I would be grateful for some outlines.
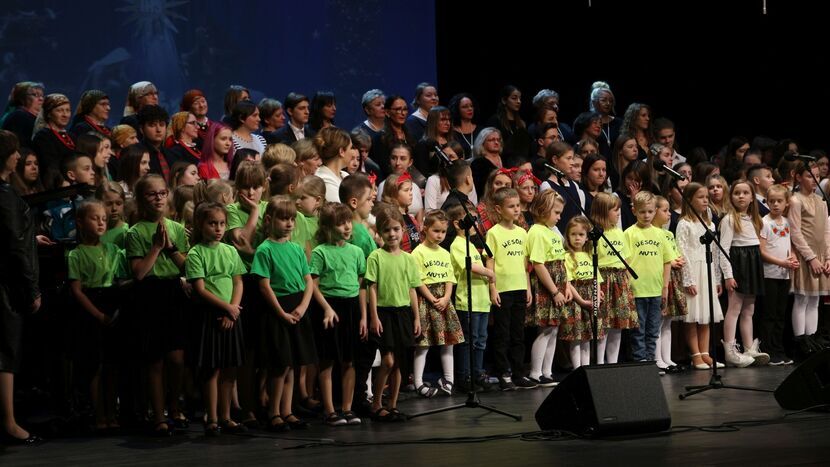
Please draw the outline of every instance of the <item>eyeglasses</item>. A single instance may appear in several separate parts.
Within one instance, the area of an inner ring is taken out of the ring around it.
[[[43,93],[34,92],[30,92],[26,94],[32,97],[39,98],[43,98],[45,97]]]
[[[404,107],[399,107],[401,108],[390,108],[391,113],[392,112],[401,113],[406,113],[408,112],[408,108]]]
[[[169,190],[160,190],[162,191],[157,191],[149,192],[145,193],[145,197],[149,199],[162,199],[166,198],[169,194]]]
[[[503,139],[496,137],[498,138],[489,138],[485,139],[485,142],[501,142],[502,140]]]
[[[196,120],[192,120],[194,121],[187,121],[184,123],[191,125],[196,125],[198,124]]]

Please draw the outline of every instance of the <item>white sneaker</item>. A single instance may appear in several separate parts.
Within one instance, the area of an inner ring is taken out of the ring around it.
[[[754,358],[744,354],[739,351],[738,343],[732,342],[727,343],[722,340],[725,352],[725,359],[728,364],[735,367],[743,368],[751,365],[755,362]]]
[[[758,366],[762,366],[766,365],[770,362],[770,358],[769,354],[760,351],[759,347],[760,343],[759,339],[755,338],[749,347],[745,347],[744,355],[751,356],[754,360],[754,365]]]

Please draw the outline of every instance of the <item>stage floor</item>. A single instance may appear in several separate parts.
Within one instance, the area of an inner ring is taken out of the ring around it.
[[[365,423],[357,427],[329,428],[319,421],[306,431],[281,434],[253,431],[245,435],[225,435],[216,439],[205,439],[200,425],[194,424],[189,431],[170,438],[156,439],[137,436],[119,436],[107,438],[80,438],[51,440],[37,447],[0,447],[0,465],[83,465],[188,464],[232,465],[295,462],[337,465],[479,465],[483,466],[577,464],[600,462],[648,465],[670,464],[695,465],[809,465],[830,463],[830,413],[805,413],[781,419],[788,412],[779,407],[770,393],[720,389],[693,396],[683,402],[677,398],[685,385],[708,383],[709,372],[693,371],[679,375],[666,375],[661,378],[674,426],[716,426],[727,422],[777,419],[773,422],[753,426],[745,425],[732,432],[694,431],[599,439],[567,439],[532,441],[515,438],[473,443],[446,440],[439,444],[396,444],[432,438],[479,437],[537,431],[534,412],[551,389],[481,394],[482,402],[523,416],[521,423],[478,409],[463,409],[419,418],[403,423]],[[725,370],[724,381],[729,384],[775,389],[794,366]],[[400,409],[409,414],[464,401],[465,395],[430,399],[410,398],[400,404]],[[345,446],[336,443],[376,443],[371,445]],[[322,443],[315,447],[293,449],[310,443]]]

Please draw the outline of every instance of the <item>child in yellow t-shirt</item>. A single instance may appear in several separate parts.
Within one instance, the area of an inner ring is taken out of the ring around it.
[[[526,241],[528,232],[514,224],[522,214],[519,196],[515,189],[506,187],[498,190],[492,197],[494,207],[500,221],[487,232],[486,242],[493,254],[493,258],[488,258],[487,266],[495,271],[496,281],[490,285],[491,300],[496,307],[494,311],[494,329],[492,339],[494,351],[494,370],[499,379],[500,390],[509,391],[518,388],[533,388],[537,386],[523,373],[524,349],[524,322],[525,310],[532,299],[527,268],[528,258]],[[515,381],[509,372],[511,368]]]
[[[662,310],[666,308],[670,268],[670,264],[674,256],[662,230],[652,225],[656,210],[656,196],[649,192],[641,191],[634,196],[633,209],[637,222],[625,231],[630,257],[628,262],[638,275],[638,279],[632,281],[639,322],[639,327],[632,331],[632,350],[633,358],[638,361],[654,361],[656,345],[662,318]]]

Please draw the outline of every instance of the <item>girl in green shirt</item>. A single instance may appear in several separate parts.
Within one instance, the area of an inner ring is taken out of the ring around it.
[[[189,252],[186,261],[186,278],[192,283],[197,301],[198,329],[198,345],[194,346],[193,361],[199,369],[204,383],[203,392],[206,413],[205,432],[206,436],[217,436],[221,430],[232,433],[245,432],[247,427],[232,420],[230,414],[233,388],[236,380],[236,370],[243,362],[244,348],[240,305],[243,291],[242,276],[246,270],[238,253],[233,247],[220,242],[225,234],[227,215],[224,207],[216,203],[202,203],[196,210],[194,217],[193,246]]]
[[[96,189],[95,197],[103,203],[106,212],[107,222],[107,230],[101,239],[102,242],[115,244],[119,249],[125,249],[124,239],[129,226],[125,220],[124,211],[124,207],[126,199],[124,191],[120,184],[110,181],[105,181]]]
[[[114,356],[118,340],[111,326],[117,316],[119,307],[118,292],[115,282],[117,278],[124,278],[126,274],[126,261],[122,251],[113,244],[101,241],[107,226],[105,207],[100,201],[85,201],[77,210],[76,216],[80,245],[68,254],[68,277],[71,293],[80,308],[73,333],[78,338],[74,346],[76,369],[83,379],[89,381],[89,387],[95,414],[95,430],[102,430],[119,427],[117,419],[115,386],[116,380]]]
[[[353,363],[358,352],[359,341],[367,337],[366,300],[365,290],[362,286],[366,265],[362,250],[348,242],[352,235],[352,213],[348,207],[339,203],[328,203],[320,210],[320,222],[317,237],[319,244],[312,252],[311,263],[311,272],[315,284],[314,297],[318,305],[311,308],[318,354],[320,361],[320,386],[327,424],[334,426],[349,424],[356,425],[362,422],[351,410],[355,381],[355,371]],[[335,361],[340,362],[342,383],[342,413],[338,414],[334,409],[332,397],[332,368]]]
[[[136,309],[142,322],[139,330],[141,337],[139,351],[148,361],[148,380],[152,408],[154,413],[154,434],[167,437],[173,431],[164,414],[165,391],[164,384],[164,366],[167,361],[168,368],[169,414],[177,427],[186,428],[189,422],[180,410],[178,404],[184,367],[184,347],[186,336],[184,317],[187,301],[180,282],[188,246],[183,225],[165,217],[168,207],[169,190],[165,181],[160,175],[150,174],[139,179],[135,186],[136,207],[139,221],[129,229],[125,238],[126,252],[135,283]]]

